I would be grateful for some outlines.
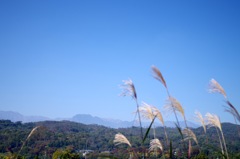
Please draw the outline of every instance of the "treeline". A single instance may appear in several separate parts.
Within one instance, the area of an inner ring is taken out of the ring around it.
[[[150,139],[153,139],[153,132],[150,132],[146,142],[142,148],[141,144],[140,133],[140,128],[136,127],[115,129],[97,125],[88,125],[67,121],[49,121],[30,123],[12,122],[8,120],[0,120],[0,158],[10,158],[14,156],[20,158],[44,158],[48,159],[53,158],[58,154],[72,155],[74,157],[79,158],[83,157],[81,150],[93,150],[95,153],[89,154],[88,158],[96,158],[96,156],[106,155],[118,158],[124,158],[124,151],[126,151],[126,145],[115,146],[113,142],[115,134],[120,133],[124,134],[132,143],[132,149],[140,149],[147,152]],[[207,138],[204,134],[204,130],[200,127],[196,129],[192,129],[198,139],[202,152],[199,152],[199,148],[195,145],[192,146],[193,152],[193,157],[200,154],[209,158],[218,156],[221,151],[219,145],[218,137],[214,128],[208,129]],[[226,140],[226,144],[229,151],[229,156],[232,158],[240,158],[240,139],[236,125],[228,123],[223,123],[222,125]],[[166,128],[169,138],[172,142],[173,151],[176,153],[182,148],[182,140],[177,128]],[[159,127],[155,129],[156,133],[156,137],[163,141],[165,136],[163,127]],[[36,126],[38,128],[29,137],[30,133]],[[168,150],[167,144],[163,142],[163,147]],[[148,130],[144,129],[145,133]]]

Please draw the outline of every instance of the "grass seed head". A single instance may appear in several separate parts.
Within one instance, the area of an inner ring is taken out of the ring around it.
[[[212,93],[219,93],[223,95],[225,99],[226,98],[227,98],[226,92],[225,91],[221,85],[214,79],[211,79],[209,85],[209,92]]]
[[[131,79],[127,80],[123,80],[123,85],[121,85],[121,87],[123,90],[123,91],[121,95],[122,96],[130,96],[134,98],[135,99],[137,99],[137,95],[135,87]]]
[[[195,119],[194,117],[195,121],[199,122],[202,126],[204,130],[205,134],[206,132],[206,124],[205,120],[202,115],[199,111],[195,111]]]
[[[229,107],[224,110],[227,112],[228,112],[234,116],[234,118],[236,118],[240,123],[240,115],[236,108],[228,101],[227,102],[227,103]]]
[[[209,113],[206,113],[205,117],[206,115],[207,125],[210,127],[214,126],[219,128],[220,131],[222,131],[221,123],[219,117],[217,115]]]
[[[158,68],[154,66],[152,66],[153,77],[158,80],[163,84],[166,89],[167,87],[167,85],[163,76],[162,75],[162,74]]]
[[[196,135],[194,133],[191,129],[186,128],[181,132],[186,136],[185,140],[189,139],[193,139],[196,143],[197,145],[198,143],[198,141]]]
[[[33,134],[40,126],[36,126],[38,127],[34,127],[31,131],[26,140],[28,140]]]
[[[159,150],[163,151],[163,147],[159,139],[155,138],[156,139],[152,139],[150,142],[150,146],[149,151],[154,151],[152,150],[161,149]]]
[[[140,111],[142,117],[146,119],[153,120],[155,116],[154,107],[144,102],[142,102],[142,106],[139,107],[139,111]]]
[[[126,144],[131,147],[131,144],[128,140],[123,134],[119,133],[117,134],[116,134],[113,143],[114,141],[115,145],[124,144]]]
[[[184,119],[185,117],[185,115],[184,110],[179,101],[173,97],[169,97],[165,106],[164,105],[164,109],[168,112],[171,113],[175,111],[177,111],[181,114]]]

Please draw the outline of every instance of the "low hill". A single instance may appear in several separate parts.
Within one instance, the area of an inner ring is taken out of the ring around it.
[[[117,147],[113,145],[113,140],[116,133],[123,133],[127,137],[134,147],[138,147],[141,145],[140,134],[140,128],[136,127],[115,129],[97,125],[89,125],[68,121],[48,121],[28,123],[15,122],[15,123],[8,120],[0,120],[0,153],[14,153],[18,152],[29,134],[34,127],[39,126],[39,127],[29,139],[23,148],[21,152],[27,158],[32,158],[35,156],[42,156],[46,155],[49,159],[57,149],[70,147],[76,151],[87,149],[99,152],[104,151],[114,151]],[[210,151],[219,151],[219,144],[217,134],[215,129],[211,128],[207,130],[208,145],[207,145],[205,136],[202,128],[200,127],[196,129],[192,129],[197,136],[201,149],[208,153],[214,153]],[[240,151],[240,142],[236,125],[228,123],[223,123],[222,125],[229,153],[236,153]],[[182,140],[177,129],[175,128],[167,128],[167,132],[170,140],[172,139],[173,147],[178,148]],[[156,137],[160,139],[164,145],[164,147],[168,147],[165,141],[164,132],[162,127],[156,127]],[[150,132],[145,144],[145,148],[149,147],[149,142],[153,137],[153,132]],[[147,132],[145,128],[143,132]],[[192,147],[196,147],[195,143]]]

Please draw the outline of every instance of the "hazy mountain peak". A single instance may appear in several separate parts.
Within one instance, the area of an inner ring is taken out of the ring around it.
[[[67,120],[85,124],[89,125],[90,124],[95,124],[113,128],[124,128],[128,127],[137,126],[135,121],[124,121],[117,119],[102,118],[90,115],[91,114],[77,114],[71,118],[65,119],[64,118],[52,119],[46,117],[38,116],[25,116],[19,113],[11,111],[0,111],[0,119],[9,120],[14,121],[12,122],[21,121],[25,123],[28,122],[33,122],[49,120],[54,120],[58,121],[63,120]],[[168,121],[166,121],[165,124],[168,127],[175,127],[175,126],[174,122]],[[187,121],[189,127],[196,128],[200,126],[198,125],[197,125],[188,121],[188,123]],[[143,127],[148,127],[150,123],[151,122],[144,122],[142,123]],[[184,122],[180,122],[180,126],[183,127],[184,127]],[[155,123],[155,126],[161,126],[161,124],[159,123]]]

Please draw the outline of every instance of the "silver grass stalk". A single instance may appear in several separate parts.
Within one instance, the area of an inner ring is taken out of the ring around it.
[[[130,96],[135,99],[137,99],[137,95],[136,92],[135,87],[131,79],[127,80],[123,80],[123,85],[121,85],[121,86],[123,90],[122,94],[120,95],[123,96]]]
[[[240,123],[240,116],[238,112],[239,111],[235,111],[237,110],[233,107],[228,107],[230,108],[226,108],[225,111],[233,115],[234,119],[235,122],[238,130],[238,134],[240,137],[240,129],[237,123],[237,119]]]
[[[225,111],[231,114],[234,118],[236,125],[237,125],[237,121],[238,121],[239,123],[240,121],[240,115],[237,110],[230,102],[227,97],[226,93],[223,88],[216,80],[212,79],[210,82],[210,87],[209,92],[217,92],[223,95],[226,100],[227,105],[228,103],[229,108],[225,109]],[[238,131],[240,131],[239,129],[238,127]],[[236,121],[236,118],[238,120]],[[239,134],[240,136],[240,133]]]
[[[207,114],[204,116],[206,116],[207,124],[209,127],[215,126],[216,127],[221,131],[222,131],[221,123],[219,117],[217,115],[209,113],[205,113]]]
[[[154,109],[155,114],[157,118],[161,123],[163,126],[165,125],[164,120],[162,114],[158,108],[154,107],[153,109]]]
[[[117,134],[116,134],[113,143],[114,141],[115,145],[126,144],[130,147],[132,147],[131,143],[128,141],[128,140],[123,134],[119,133]]]
[[[163,147],[159,139],[155,138],[156,139],[152,139],[150,142],[150,146],[149,151],[153,151],[159,149],[163,152]]]
[[[173,97],[169,97],[169,99],[167,101],[165,107],[164,105],[164,109],[168,112],[171,113],[175,111],[179,112],[185,120],[185,115],[184,110],[180,103],[181,102],[176,101],[178,100]]]
[[[198,146],[199,147],[197,138],[193,131],[191,129],[187,128],[185,128],[182,132],[184,136],[187,136],[183,139],[186,140],[188,140],[188,157],[190,158],[191,157],[192,149],[191,139],[195,141]]]
[[[152,120],[151,121],[153,120],[155,116],[153,106],[150,105],[144,102],[142,102],[142,104],[139,108],[139,110],[141,114],[142,117],[148,120]]]
[[[188,127],[185,115],[184,110],[179,101],[176,99],[172,97],[169,97],[168,101],[164,108],[168,111],[171,112],[177,112],[175,111],[179,112],[182,116],[184,120],[186,128],[188,129]],[[179,129],[181,132],[181,128],[178,122]],[[190,143],[190,139],[188,139],[189,141]],[[176,113],[175,114],[176,116]],[[189,148],[190,150],[190,147]]]
[[[220,119],[219,121],[217,116],[216,118],[216,115],[208,113],[204,116],[206,116],[207,124],[207,125],[209,128],[214,126],[216,129],[219,139],[220,145],[222,152],[223,155],[224,153],[224,152],[221,138],[219,133],[219,129],[221,132],[221,126]]]
[[[36,130],[37,129],[40,127],[38,126],[32,129],[32,130],[28,136],[26,140],[28,140]]]
[[[164,107],[166,111],[171,113],[172,112],[176,112],[176,111],[180,113],[182,116],[184,120],[186,128],[188,128],[186,119],[185,115],[184,110],[179,101],[176,99],[172,97],[168,97],[170,98],[168,99],[166,105]],[[180,129],[180,126],[179,127]]]
[[[240,115],[236,108],[231,104],[227,97],[226,93],[223,88],[216,80],[212,79],[210,82],[210,87],[209,91],[212,92],[217,92],[223,95],[226,100],[227,105],[228,103],[229,108],[226,108],[225,111],[231,114],[234,118],[239,134],[240,137],[240,130],[238,126],[237,125],[237,121],[240,122]]]
[[[162,74],[158,68],[154,66],[152,66],[153,76],[154,78],[158,80],[163,84],[166,89],[167,87],[167,85],[163,76],[162,75]]]
[[[16,157],[16,159],[17,159],[22,149],[26,143],[33,134],[40,126],[36,126],[38,127],[34,127],[31,131],[26,139],[23,143],[23,144],[20,149]]]
[[[142,102],[142,106],[139,107],[139,110],[142,117],[148,120],[153,121],[156,115],[154,111],[154,106],[152,106],[144,102]],[[156,134],[155,127],[153,127],[153,133],[155,139]]]
[[[226,100],[226,102],[230,108],[225,111],[228,112],[233,115],[233,117],[239,121],[240,123],[240,115],[237,110],[230,102],[227,97],[226,93],[223,88],[216,80],[212,79],[210,82],[210,87],[209,92],[217,92],[223,95]]]
[[[140,110],[140,112],[143,118],[148,119],[151,121],[154,120],[155,117],[161,122],[164,128],[165,136],[167,144],[168,144],[168,137],[166,132],[166,128],[165,127],[163,118],[161,113],[159,109],[156,107],[143,102],[141,107],[139,108]],[[153,129],[154,137],[155,139],[156,134],[155,130],[155,126]]]
[[[216,126],[215,128],[217,132],[220,144],[220,147],[222,151],[222,154],[224,154],[223,145],[219,132],[220,131]]]
[[[240,117],[238,113],[232,108],[230,107],[231,108],[226,108],[225,111],[231,114],[232,114],[233,118],[234,116],[235,122],[237,124],[236,118],[239,122],[240,121]]]
[[[231,102],[227,100],[227,103],[229,107],[229,109],[226,109],[226,111],[233,115],[235,119],[237,119],[239,123],[240,121],[240,115],[236,108],[230,103]]]
[[[194,117],[195,121],[196,121],[200,123],[204,130],[204,131],[206,135],[206,125],[205,120],[202,115],[199,111],[195,111],[195,119]]]
[[[211,79],[209,85],[209,92],[212,93],[216,93],[216,92],[221,94],[225,97],[223,98],[227,98],[226,92],[225,91],[221,85],[214,79]]]
[[[210,126],[214,126],[218,128],[220,130],[223,142],[224,147],[226,152],[227,159],[229,159],[228,153],[225,140],[222,129],[220,120],[218,116],[213,114],[207,113],[206,116],[208,125]]]
[[[122,87],[123,91],[121,95],[124,96],[130,96],[135,100],[137,108],[137,112],[140,125],[141,131],[141,137],[143,141],[143,134],[142,125],[139,109],[139,105],[138,103],[136,90],[134,85],[131,79],[128,80],[123,80],[124,85],[123,83]]]
[[[185,128],[182,132],[185,137],[184,140],[188,140],[189,141],[188,156],[190,158],[192,150],[191,139],[194,140],[197,145],[198,145],[198,141],[196,136],[191,129],[187,128]]]
[[[156,158],[157,156],[157,150],[160,149],[161,150],[163,159],[165,159],[163,148],[163,147],[159,139],[155,138],[151,140],[150,141],[149,153],[150,151],[154,151]]]
[[[185,140],[189,140],[190,139],[194,140],[197,145],[198,145],[198,141],[196,135],[195,134],[191,129],[185,128],[182,132],[186,137],[185,136]]]
[[[159,109],[158,110],[155,106],[154,108],[154,111],[158,120],[161,122],[164,128],[164,130],[167,146],[168,144],[168,136],[166,131],[166,127],[163,119],[162,114]]]
[[[162,74],[158,68],[154,66],[152,66],[153,77],[159,81],[163,84],[167,92],[168,97],[170,98],[170,93],[169,93],[167,85],[165,80]],[[175,110],[174,108],[173,110],[177,123],[178,127],[180,127],[179,121]]]
[[[191,158],[192,149],[191,140],[189,140],[189,143],[188,148],[189,146],[188,151],[188,158]]]

